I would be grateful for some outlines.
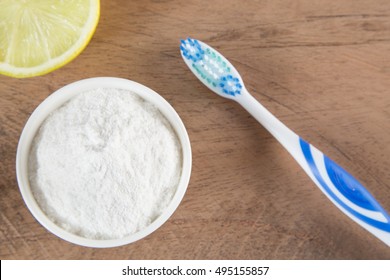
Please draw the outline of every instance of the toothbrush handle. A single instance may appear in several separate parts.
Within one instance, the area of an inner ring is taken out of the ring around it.
[[[236,100],[280,142],[294,158],[308,175],[328,198],[343,212],[349,217],[389,246],[390,246],[390,217],[375,199],[354,177],[312,145],[302,139],[273,115],[252,96],[246,90]]]

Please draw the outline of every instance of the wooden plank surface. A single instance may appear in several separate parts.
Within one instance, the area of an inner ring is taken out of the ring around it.
[[[16,79],[0,76],[0,259],[390,259],[390,250],[384,244],[354,223],[333,206],[276,140],[237,104],[213,94],[193,76],[182,61],[179,51],[179,39],[192,36],[210,44],[231,60],[241,74],[249,91],[266,107],[301,136],[316,146],[358,178],[380,202],[386,210],[390,211],[390,0],[352,1],[301,0],[218,1],[150,1],[102,0],[101,18],[95,35],[86,50],[70,64],[45,76],[27,79]],[[188,130],[193,151],[193,169],[190,185],[183,201],[169,221],[149,237],[130,245],[109,249],[93,249],[73,245],[59,239],[40,226],[26,208],[17,186],[15,171],[15,154],[21,130],[34,108],[56,89],[74,81],[94,76],[114,76],[134,80],[154,89],[170,102],[182,118]]]

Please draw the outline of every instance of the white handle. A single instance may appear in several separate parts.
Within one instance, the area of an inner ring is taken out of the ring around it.
[[[257,120],[280,142],[295,159],[326,196],[343,212],[349,217],[374,235],[390,246],[390,217],[375,199],[354,177],[312,145],[302,139],[281,122],[244,89],[243,94],[234,99],[240,104]]]
[[[278,119],[271,113],[260,103],[244,88],[242,94],[238,96],[234,99],[236,101],[245,109],[261,124],[274,136],[300,164],[303,159],[301,155],[302,153],[299,147],[299,136],[291,130]]]

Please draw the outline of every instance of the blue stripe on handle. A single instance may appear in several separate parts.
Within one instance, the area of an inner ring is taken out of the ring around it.
[[[352,176],[346,171],[325,155],[324,156],[324,161],[325,165],[328,175],[332,182],[340,192],[352,202],[357,205],[365,209],[375,211],[382,211],[379,205],[369,192]]]
[[[307,162],[314,176],[329,196],[348,212],[360,220],[374,227],[390,233],[390,217],[386,212],[373,197],[359,182],[356,186],[357,181],[343,169],[324,155],[325,164],[329,176],[337,189],[349,200],[352,196],[351,202],[361,201],[365,202],[359,205],[364,205],[370,209],[374,209],[379,212],[382,213],[387,220],[387,223],[377,221],[359,213],[347,205],[333,193],[322,177],[314,161],[310,148],[310,144],[300,138],[300,146]],[[358,194],[350,195],[350,192],[345,189],[351,178],[353,178],[353,185],[347,188],[351,190],[355,187],[358,187]],[[342,186],[339,185],[339,181],[342,181]],[[339,175],[344,172],[343,176]],[[370,207],[366,205],[370,203]]]

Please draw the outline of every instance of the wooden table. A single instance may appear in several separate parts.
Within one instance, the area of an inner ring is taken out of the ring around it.
[[[386,0],[361,1],[292,0],[256,1],[126,1],[102,1],[101,18],[96,33],[89,45],[79,57],[64,67],[45,76],[27,79],[17,79],[0,76],[0,259],[285,259],[390,259],[390,249],[335,208],[274,138],[237,104],[212,93],[196,79],[183,62],[179,50],[179,39],[191,36],[206,42],[222,52],[236,67],[242,75],[248,89],[259,101],[292,129],[319,148],[357,177],[390,213],[390,2]],[[193,167],[190,185],[181,205],[167,223],[149,237],[130,245],[109,249],[96,249],[80,247],[61,240],[44,229],[32,216],[24,204],[17,186],[15,171],[15,154],[20,133],[30,114],[52,91],[77,80],[96,76],[113,76],[135,80],[152,88],[168,100],[180,115],[188,130],[193,152]]]

